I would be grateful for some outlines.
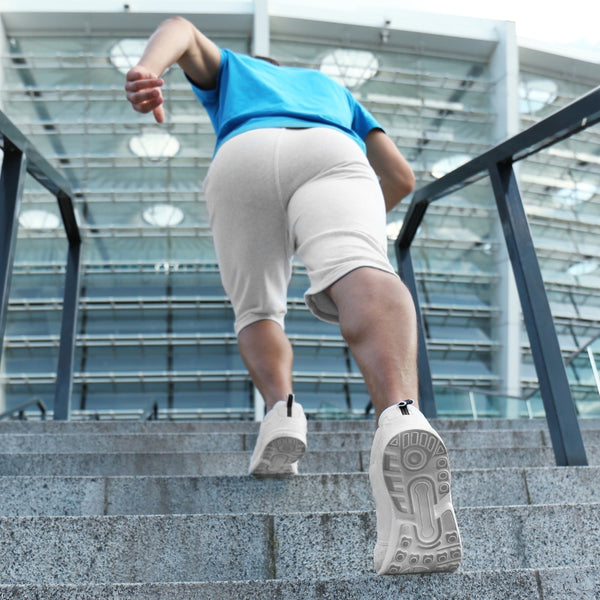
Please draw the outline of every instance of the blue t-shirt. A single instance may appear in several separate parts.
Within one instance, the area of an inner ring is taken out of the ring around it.
[[[243,132],[260,128],[299,127],[311,127],[322,126],[338,129],[350,136],[365,150],[364,140],[371,129],[381,127],[371,113],[356,100],[348,90],[320,71],[302,68],[278,66],[262,60],[221,48],[221,58],[216,87],[210,90],[200,89],[190,80],[194,92],[207,111],[217,136],[216,151],[228,139]]]

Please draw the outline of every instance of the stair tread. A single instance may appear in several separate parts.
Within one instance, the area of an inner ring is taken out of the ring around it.
[[[6,420],[0,422],[0,436],[4,433],[68,431],[97,431],[101,432],[118,431],[128,432],[141,431],[155,432],[162,431],[192,432],[199,431],[211,432],[218,431],[243,432],[256,432],[259,426],[258,422],[234,420],[221,421],[217,420],[180,420],[138,421],[128,420],[78,421],[30,421]],[[511,429],[515,430],[542,429],[547,430],[546,420],[542,418],[527,419],[431,419],[432,426],[440,431],[453,430],[471,431],[478,430]],[[358,420],[314,420],[308,419],[308,431],[374,431],[375,423],[374,418]],[[591,429],[600,430],[600,418],[579,418],[579,425],[582,430]]]
[[[416,597],[447,598],[469,598],[473,600],[514,600],[551,598],[555,600],[597,600],[600,586],[600,566],[563,568],[467,571],[460,570],[452,574],[436,574],[426,577],[379,577],[371,575],[350,578],[328,579],[304,578],[292,581],[280,579],[221,582],[174,582],[61,585],[0,585],[1,598],[8,600],[33,600],[42,597],[46,600],[62,600],[66,597],[76,597],[80,600],[102,600],[115,597],[125,597],[129,600],[171,600],[175,597],[179,600],[234,600],[245,598],[259,598],[263,600],[321,600],[334,597],[338,600],[357,600],[392,597],[396,600],[412,600]]]
[[[367,473],[330,473],[326,474],[306,474],[284,479],[261,479],[238,475],[188,476],[184,475],[132,476],[0,476],[0,497],[4,498],[0,511],[3,516],[36,515],[166,514],[235,513],[255,510],[260,507],[269,512],[280,513],[291,507],[297,512],[313,512],[315,505],[333,510],[372,509],[374,505]],[[598,501],[596,483],[600,476],[600,467],[554,467],[522,468],[513,467],[498,469],[470,469],[453,471],[453,497],[455,507],[525,505],[529,504],[586,503]]]
[[[0,583],[107,583],[111,581],[155,582],[160,581],[259,579],[282,578],[286,579],[346,577],[371,574],[375,528],[374,511],[349,511],[336,513],[294,514],[272,515],[257,513],[238,515],[205,515],[58,517],[0,518],[3,564]],[[558,506],[552,505],[457,509],[457,515],[464,546],[463,570],[470,571],[552,567],[557,564],[578,567],[600,564],[597,524],[600,504]]]
[[[0,453],[0,475],[18,475],[26,473],[33,475],[75,475],[86,474],[98,476],[103,475],[166,475],[170,474],[185,475],[243,475],[247,473],[251,450],[245,451],[221,452],[92,452],[66,453]],[[552,447],[521,447],[517,448],[449,448],[452,469],[518,467],[535,467],[556,465]],[[369,468],[369,450],[351,449],[341,450],[313,451],[309,449],[299,466],[300,473],[363,472]],[[588,445],[586,449],[589,462],[592,466],[600,464],[600,445]]]

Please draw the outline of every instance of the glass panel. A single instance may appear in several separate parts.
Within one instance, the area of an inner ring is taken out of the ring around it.
[[[49,410],[53,409],[54,387],[57,366],[62,304],[68,246],[55,197],[46,191],[30,177],[26,175],[25,190],[36,190],[37,202],[32,202],[25,193],[21,207],[8,304],[8,311],[3,348],[0,364],[0,413],[37,398],[41,399]],[[38,409],[32,408],[28,411],[39,414]]]
[[[521,189],[553,316],[573,395],[581,415],[597,413],[597,391],[587,353],[582,349],[600,333],[600,262],[600,243],[597,232],[600,221],[600,128],[596,125],[556,144],[523,162],[520,168]],[[522,106],[521,117],[523,127],[531,125],[589,91],[589,85],[565,78],[543,78],[536,74],[525,71],[521,73],[521,87],[538,90],[537,102],[533,107]],[[529,358],[527,370],[530,386],[535,380],[535,373]]]

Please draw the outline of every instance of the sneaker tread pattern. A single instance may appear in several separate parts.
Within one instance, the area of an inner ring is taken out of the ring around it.
[[[256,475],[271,475],[290,474],[294,473],[292,465],[302,458],[306,450],[306,444],[301,440],[295,437],[287,437],[283,436],[274,439],[266,445],[260,459],[259,463],[253,473]]]
[[[433,433],[423,430],[409,430],[396,435],[388,443],[383,454],[383,472],[385,484],[399,519],[402,523],[396,540],[389,540],[395,547],[395,553],[385,571],[390,574],[447,571],[453,571],[459,566],[462,554],[458,528],[450,500],[450,475],[447,451],[441,439]]]

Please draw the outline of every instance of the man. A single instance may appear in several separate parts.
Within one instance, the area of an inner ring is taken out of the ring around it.
[[[292,256],[296,254],[305,265],[312,285],[304,297],[311,311],[322,320],[337,322],[363,374],[379,422],[371,452],[370,476],[376,502],[378,535],[374,563],[378,574],[456,570],[460,561],[461,544],[450,495],[448,456],[440,438],[417,408],[416,317],[412,297],[388,261],[384,214],[413,190],[414,176],[409,165],[373,117],[344,88],[318,71],[286,67],[221,49],[184,18],[174,17],[162,23],[151,37],[138,64],[126,76],[126,97],[137,112],[152,113],[159,124],[164,118],[161,72],[178,62],[210,117],[217,135],[215,155],[205,182],[205,194],[224,288],[233,303],[239,350],[253,381],[264,398],[267,410],[250,464],[251,475],[294,474],[306,447],[306,420],[301,406],[294,401],[292,381],[292,348],[283,328]]]

